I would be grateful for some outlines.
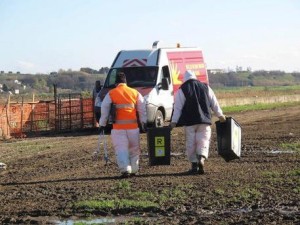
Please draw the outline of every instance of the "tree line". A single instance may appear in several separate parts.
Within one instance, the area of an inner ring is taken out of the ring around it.
[[[94,86],[96,80],[100,80],[103,83],[108,71],[108,67],[103,67],[99,70],[95,70],[88,68],[82,68],[78,71],[66,70],[68,71],[61,70],[47,74],[37,74],[35,75],[31,74],[11,73],[0,73],[0,89],[2,93],[10,91],[14,93],[15,90],[19,90],[19,94],[26,93],[53,93],[53,87],[55,84],[60,92],[91,92]],[[248,86],[275,86],[296,85],[300,85],[300,72],[288,73],[281,71],[266,71],[262,70],[260,71],[243,71],[216,73],[209,73],[209,79],[210,85],[214,88]]]
[[[53,93],[54,84],[60,92],[90,92],[93,88],[96,80],[103,82],[107,73],[109,69],[108,67],[102,67],[99,71],[88,68],[81,68],[80,71],[64,70],[60,70],[57,72],[52,72],[49,74],[31,74],[11,73],[0,73],[0,89],[3,92],[9,92],[15,93],[15,90],[19,90],[19,94],[36,92],[34,93]]]
[[[226,87],[230,87],[253,86],[279,86],[300,85],[300,72],[286,73],[283,71],[269,71],[261,70],[259,71],[239,71],[235,72],[217,73],[209,73],[209,81],[211,86],[219,88]]]

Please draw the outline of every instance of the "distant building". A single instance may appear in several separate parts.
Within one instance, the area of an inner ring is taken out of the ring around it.
[[[20,85],[21,85],[21,82],[17,80],[14,80],[14,83]]]
[[[215,74],[221,73],[225,73],[226,72],[225,69],[208,69],[208,71],[207,69],[208,73]]]

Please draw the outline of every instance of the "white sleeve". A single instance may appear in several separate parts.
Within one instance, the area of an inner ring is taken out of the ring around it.
[[[173,122],[177,123],[181,115],[183,106],[184,106],[186,100],[184,95],[181,89],[179,89],[176,94],[175,97],[174,103],[174,107],[172,119],[171,123],[172,122]]]
[[[102,126],[106,126],[108,119],[111,106],[112,101],[110,97],[109,93],[107,93],[103,100],[102,104],[101,105],[101,116],[99,121],[99,125]]]
[[[139,119],[141,123],[145,123],[147,122],[146,109],[146,105],[144,99],[140,93],[138,95],[137,105],[137,109],[139,117]]]
[[[208,86],[208,95],[210,103],[210,106],[212,110],[218,118],[219,117],[223,115],[223,114],[222,110],[214,93],[212,89]]]

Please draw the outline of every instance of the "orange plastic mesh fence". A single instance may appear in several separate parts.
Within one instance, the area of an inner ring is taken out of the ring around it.
[[[90,128],[95,126],[93,108],[93,99],[89,98],[87,99],[76,99],[62,100],[58,102],[52,101],[43,101],[32,103],[12,103],[5,105],[0,105],[0,137],[20,136],[25,133],[48,131],[70,130]]]

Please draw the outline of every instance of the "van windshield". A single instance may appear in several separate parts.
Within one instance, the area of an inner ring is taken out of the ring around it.
[[[115,87],[115,83],[116,75],[119,72],[124,72],[126,76],[127,84],[130,87],[153,87],[155,86],[157,81],[158,67],[125,67],[123,68],[114,68],[110,70],[108,74],[105,82],[104,87],[109,88]]]

